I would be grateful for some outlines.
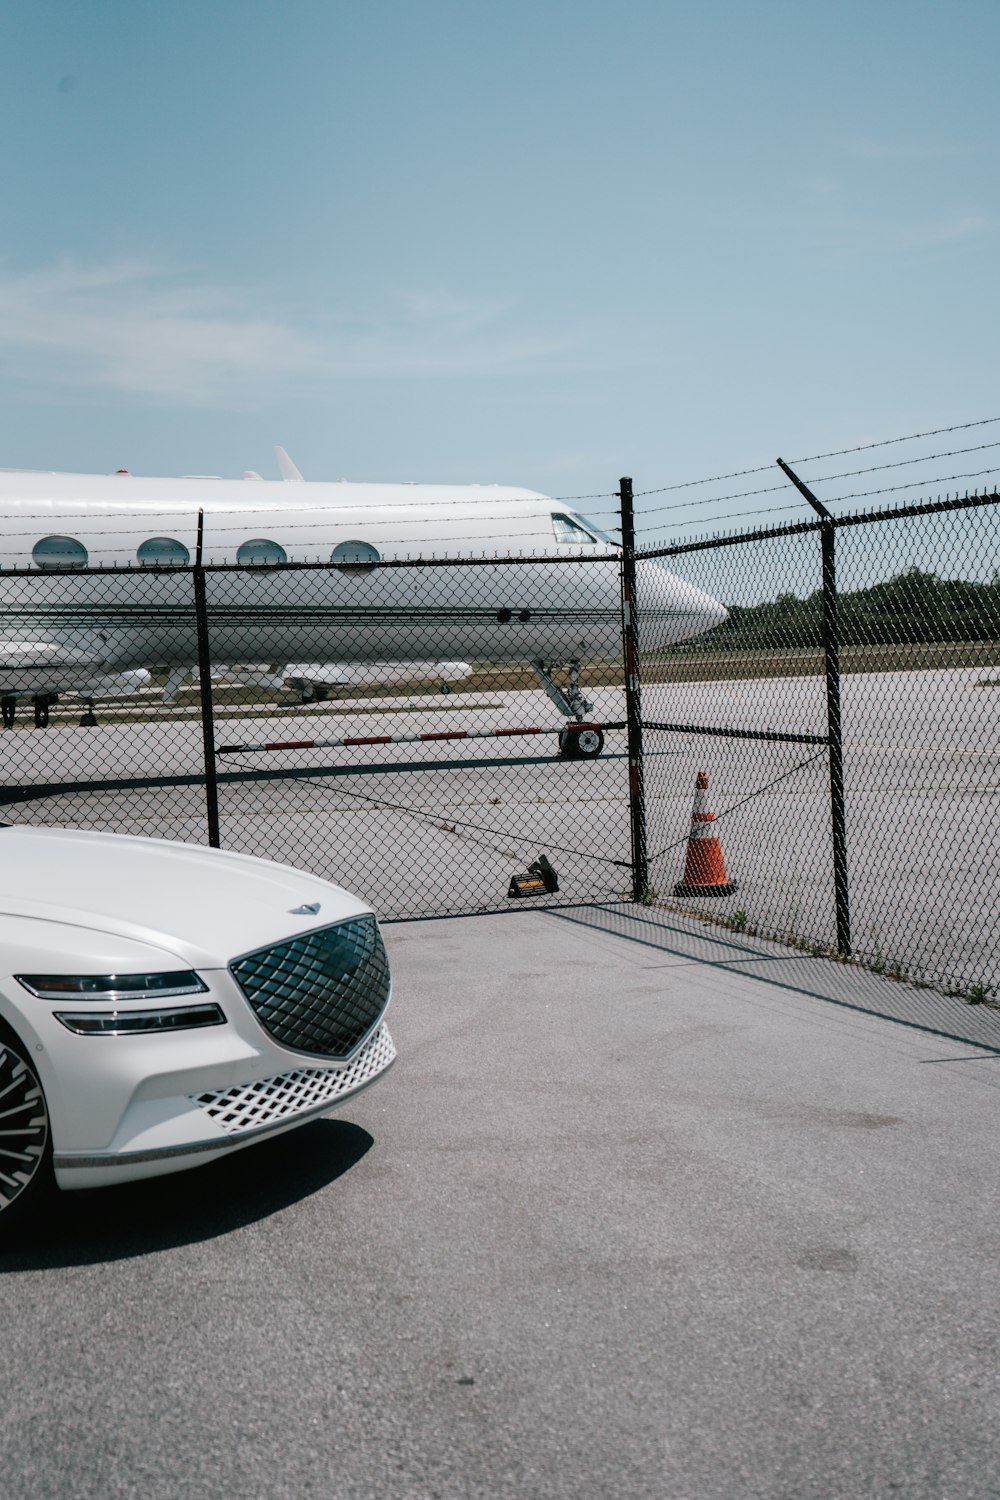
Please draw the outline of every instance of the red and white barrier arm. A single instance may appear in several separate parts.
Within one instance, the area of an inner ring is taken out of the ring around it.
[[[250,743],[218,747],[217,754],[363,746],[372,745],[420,743],[538,735],[554,731],[537,726],[528,727],[502,728],[485,731],[468,731],[460,730],[427,732],[411,736],[394,735],[350,736],[337,739],[316,740],[312,739]],[[597,728],[601,726],[587,724],[573,727],[584,728]]]

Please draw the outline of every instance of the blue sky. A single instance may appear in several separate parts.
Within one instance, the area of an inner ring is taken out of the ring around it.
[[[283,443],[308,478],[503,481],[567,495],[612,489],[625,472],[639,490],[1000,414],[995,366],[1000,118],[994,96],[1000,8],[988,2],[653,3],[642,0],[509,0],[501,6],[446,0],[273,0],[5,0],[0,9],[2,236],[0,243],[0,369],[4,465],[147,473],[275,471],[271,444]],[[918,483],[1000,464],[991,450],[904,471]],[[695,510],[699,522],[776,503],[767,495]],[[957,448],[959,435],[885,453],[887,459]],[[1000,437],[1000,425],[966,434],[969,444]],[[990,482],[988,477],[932,486],[943,491]]]

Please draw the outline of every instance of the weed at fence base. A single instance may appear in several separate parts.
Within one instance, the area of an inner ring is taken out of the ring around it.
[[[779,944],[816,958],[826,959],[924,990],[933,991],[954,999],[959,999],[970,1005],[983,1005],[990,1009],[1000,1010],[1000,993],[995,986],[980,982],[955,984],[943,979],[929,979],[897,963],[889,963],[877,946],[874,954],[855,953],[850,955],[840,952],[834,945],[805,937],[790,928],[780,931],[751,921],[746,910],[741,908],[732,913],[711,912],[660,900],[656,892],[651,890],[638,904],[653,906],[692,918],[704,924]],[[630,899],[624,892],[623,899]]]

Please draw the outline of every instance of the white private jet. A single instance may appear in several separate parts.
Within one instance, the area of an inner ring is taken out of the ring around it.
[[[83,723],[94,723],[92,698],[104,692],[134,692],[140,675],[154,665],[184,675],[198,658],[190,565],[197,560],[226,569],[205,574],[213,658],[224,663],[261,663],[282,682],[308,656],[298,681],[317,685],[349,664],[386,663],[450,669],[474,661],[527,661],[567,723],[559,736],[560,751],[571,758],[598,756],[604,743],[600,728],[584,721],[591,707],[579,684],[583,661],[621,651],[620,546],[571,508],[538,492],[500,486],[305,482],[284,451],[276,449],[283,478],[273,483],[250,471],[236,482],[209,475],[175,479],[0,470],[0,701],[7,726],[19,696],[34,699],[36,723],[47,722],[48,706],[59,693],[75,692],[92,701]],[[637,563],[643,647],[653,649],[698,637],[727,619],[724,605],[654,562]],[[126,566],[135,573],[92,572]],[[495,557],[502,565],[470,566]]]

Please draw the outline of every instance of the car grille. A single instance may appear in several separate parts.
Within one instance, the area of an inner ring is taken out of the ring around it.
[[[384,1022],[349,1063],[340,1068],[302,1069],[218,1091],[189,1096],[226,1134],[236,1134],[274,1124],[320,1109],[355,1091],[378,1076],[395,1058],[397,1052]]]
[[[365,915],[259,950],[231,963],[230,971],[263,1027],[281,1044],[300,1051],[347,1058],[377,1022],[389,998],[390,974],[381,935],[374,915]]]

